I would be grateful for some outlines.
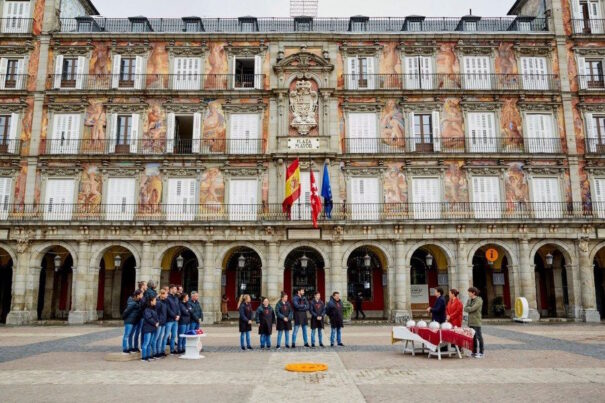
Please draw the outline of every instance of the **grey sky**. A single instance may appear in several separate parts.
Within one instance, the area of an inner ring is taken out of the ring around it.
[[[180,17],[184,16],[235,17],[246,15],[253,15],[259,17],[289,17],[289,0],[92,0],[103,16],[120,17],[143,15],[150,17]],[[495,17],[500,16],[505,16],[515,0],[319,0],[319,17],[347,17],[352,15],[389,16],[423,15],[428,16],[460,16],[468,14],[470,8],[474,15]]]

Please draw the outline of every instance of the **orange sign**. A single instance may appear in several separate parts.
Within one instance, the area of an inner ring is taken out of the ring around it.
[[[485,254],[486,258],[489,262],[493,262],[497,260],[499,255],[497,250],[493,248],[490,248],[486,250]]]

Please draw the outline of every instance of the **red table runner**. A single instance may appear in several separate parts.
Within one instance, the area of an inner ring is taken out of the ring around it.
[[[473,350],[473,337],[465,333],[460,333],[453,330],[446,330],[444,329],[434,330],[427,328],[412,327],[410,330],[415,333],[428,342],[437,346],[442,342],[445,343],[449,343],[468,350]]]

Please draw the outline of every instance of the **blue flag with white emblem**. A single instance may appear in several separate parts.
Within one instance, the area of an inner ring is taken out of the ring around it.
[[[324,210],[326,218],[331,219],[331,213],[333,205],[332,194],[331,188],[328,168],[328,164],[325,162],[324,167],[321,192],[321,196],[323,197],[324,201]]]

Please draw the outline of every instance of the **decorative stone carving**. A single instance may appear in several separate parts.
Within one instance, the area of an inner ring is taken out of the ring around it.
[[[149,105],[145,102],[131,103],[114,103],[110,102],[105,104],[106,109],[107,113],[125,113],[129,114],[134,113],[144,113],[148,109]]]
[[[573,48],[574,52],[578,55],[585,56],[605,56],[605,48],[604,48],[600,46],[598,47],[575,47]]]
[[[93,41],[89,39],[86,45],[76,44],[67,44],[63,45],[60,41],[56,40],[52,46],[54,53],[69,56],[85,56],[89,54],[94,48],[92,42]]]
[[[143,55],[150,51],[152,48],[150,45],[148,40],[146,40],[142,43],[129,43],[125,46],[121,45],[118,45],[116,40],[112,41],[111,49],[112,53],[122,55]]]
[[[418,41],[413,44],[409,45],[402,43],[398,44],[398,48],[404,55],[424,55],[429,56],[434,54],[438,50],[438,45],[436,41]]]
[[[476,101],[464,100],[459,103],[461,107],[464,112],[487,111],[497,111],[501,106],[501,102],[486,102]]]
[[[11,45],[0,45],[0,55],[25,55],[30,53],[34,48],[33,43],[29,40],[22,43]]]
[[[605,112],[605,103],[601,102],[597,103],[591,103],[581,102],[577,106],[584,112],[594,112],[601,113]]]
[[[207,104],[205,103],[174,103],[169,100],[169,101],[164,104],[164,107],[167,112],[177,113],[190,114],[201,112],[206,108]]]
[[[16,103],[2,103],[1,106],[3,112],[6,113],[22,113],[27,106],[28,105],[24,102],[20,102]]]
[[[53,99],[51,103],[48,104],[48,108],[50,112],[65,113],[84,113],[89,103],[79,102],[70,102],[68,103],[58,102]]]
[[[208,50],[207,44],[205,42],[200,45],[192,45],[188,44],[176,46],[175,41],[171,41],[166,47],[166,49],[171,55],[179,57],[190,57],[203,56]]]
[[[384,47],[377,42],[372,45],[350,45],[345,42],[340,47],[340,49],[345,56],[374,56],[378,54]]]
[[[327,59],[311,53],[303,51],[289,56],[278,61],[273,68],[276,73],[293,72],[307,72],[312,71],[325,72],[329,72],[334,69],[334,65],[330,63]]]
[[[293,115],[293,118],[290,125],[297,130],[300,135],[308,135],[311,129],[318,125],[315,116],[315,112],[317,108],[318,100],[318,96],[317,92],[312,90],[312,85],[310,81],[305,80],[297,81],[295,90],[290,92],[289,98],[290,100],[290,109]]]
[[[262,113],[266,107],[262,100],[263,99],[258,99],[257,103],[232,103],[229,98],[222,106],[223,111],[233,113]]]
[[[535,102],[519,101],[517,105],[518,105],[519,109],[523,111],[535,111],[539,112],[550,111],[557,112],[559,104],[555,102]]]
[[[257,55],[259,55],[263,53],[267,50],[267,46],[261,41],[260,45],[256,46],[233,46],[230,41],[224,48],[228,55],[233,56],[251,57]]]
[[[556,49],[556,43],[549,41],[544,41],[543,44],[537,43],[530,45],[525,44],[518,41],[514,44],[513,49],[522,55],[529,55],[534,56],[538,55],[549,56],[553,49]]]
[[[347,99],[342,105],[343,110],[350,112],[375,112],[377,113],[381,111],[383,107],[383,104],[378,102],[370,103],[361,103],[349,102]]]
[[[487,42],[469,41],[461,40],[456,44],[456,49],[465,55],[491,55],[496,47],[497,47],[497,43],[493,41]]]

